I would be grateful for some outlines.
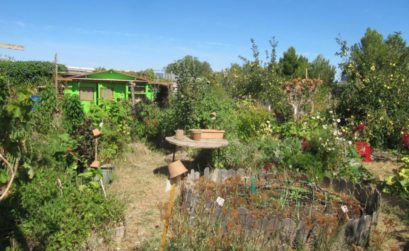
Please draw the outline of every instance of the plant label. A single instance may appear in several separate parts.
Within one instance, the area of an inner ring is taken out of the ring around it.
[[[223,198],[219,197],[217,197],[216,202],[218,205],[222,207],[224,205],[224,201],[225,201]]]
[[[348,213],[349,211],[346,205],[342,205],[341,208],[344,213]]]
[[[171,188],[171,185],[169,180],[166,181],[165,192],[169,192]]]

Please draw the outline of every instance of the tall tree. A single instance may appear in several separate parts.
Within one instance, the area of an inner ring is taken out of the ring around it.
[[[322,80],[324,84],[333,84],[335,80],[335,75],[336,71],[335,67],[330,64],[329,60],[325,59],[322,55],[319,55],[310,63],[308,71],[308,76],[311,78],[318,79]]]
[[[391,146],[395,145],[400,138],[400,133],[402,129],[408,129],[409,119],[409,48],[400,33],[395,33],[385,38],[375,30],[369,28],[359,42],[348,48],[345,41],[339,41],[342,50],[337,54],[342,56],[344,61],[341,65],[343,77],[347,83],[340,99],[339,111],[347,117],[353,117],[359,121],[365,121],[371,142],[376,145]]]

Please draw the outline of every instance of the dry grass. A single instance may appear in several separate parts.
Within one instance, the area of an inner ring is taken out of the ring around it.
[[[168,194],[165,191],[165,187],[167,175],[161,171],[166,169],[165,155],[150,150],[141,144],[135,143],[129,146],[129,151],[123,156],[122,160],[117,160],[114,176],[114,180],[108,189],[110,193],[115,195],[126,203],[127,207],[125,215],[125,235],[119,246],[119,250],[136,250],[140,249],[142,243],[147,240],[159,238],[162,230],[162,223],[159,209],[160,205],[166,202]]]

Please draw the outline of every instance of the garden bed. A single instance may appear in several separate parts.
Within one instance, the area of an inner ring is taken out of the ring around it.
[[[174,237],[172,244],[181,245],[185,248],[194,248],[194,242],[204,243],[207,248],[213,249],[232,247],[243,249],[251,248],[259,250],[295,247],[310,248],[345,248],[352,245],[367,246],[371,227],[377,220],[380,196],[378,191],[362,187],[343,180],[325,178],[321,185],[309,181],[299,175],[284,173],[261,173],[252,177],[240,171],[215,170],[211,175],[207,169],[204,176],[200,177],[198,173],[190,173],[185,183],[179,207],[172,223]]]

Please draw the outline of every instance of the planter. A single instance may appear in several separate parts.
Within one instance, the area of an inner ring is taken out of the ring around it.
[[[184,138],[184,131],[180,129],[179,129],[175,131],[175,138],[179,140],[183,140]]]
[[[190,129],[191,137],[194,140],[215,139],[223,139],[224,137],[224,130],[205,129]]]
[[[113,170],[114,166],[111,164],[105,164],[101,166],[102,177],[102,181],[104,185],[111,183],[113,179]]]

